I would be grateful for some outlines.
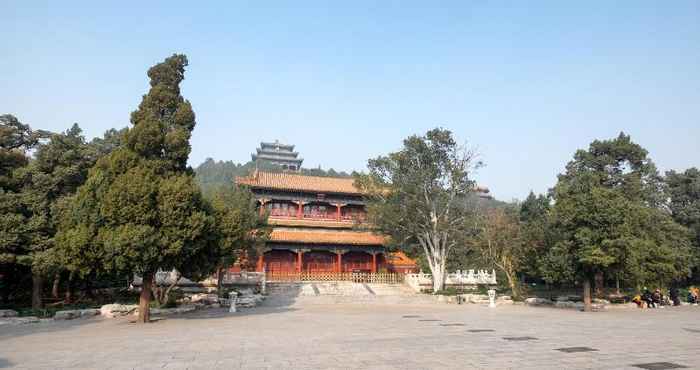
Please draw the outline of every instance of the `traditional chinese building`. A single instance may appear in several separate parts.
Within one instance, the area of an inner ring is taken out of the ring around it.
[[[284,273],[399,272],[417,272],[416,262],[402,253],[388,253],[385,247],[386,240],[384,236],[357,227],[366,218],[365,203],[362,192],[354,186],[353,178],[316,177],[290,173],[276,173],[255,171],[252,175],[236,179],[237,184],[248,186],[255,195],[261,207],[269,211],[269,222],[273,228],[266,250],[257,262],[257,270],[272,273]]]
[[[294,151],[294,145],[283,144],[276,141],[272,143],[261,142],[260,148],[257,148],[255,153],[251,155],[253,161],[257,163],[264,162],[281,166],[284,170],[300,171],[303,159],[298,157],[299,153]]]

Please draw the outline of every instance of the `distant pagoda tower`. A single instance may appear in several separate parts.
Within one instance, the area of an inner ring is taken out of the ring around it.
[[[284,170],[300,171],[303,159],[298,157],[299,153],[294,151],[294,145],[283,144],[276,140],[274,143],[262,142],[261,141],[260,148],[255,149],[257,153],[252,154],[252,160],[258,163],[262,162],[269,163],[281,166]]]

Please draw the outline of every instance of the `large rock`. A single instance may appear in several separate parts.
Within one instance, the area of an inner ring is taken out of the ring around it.
[[[256,306],[262,302],[266,298],[260,294],[253,294],[251,290],[245,290],[246,295],[239,295],[235,298],[236,302],[236,308],[252,308]],[[221,300],[228,305],[230,304],[230,300]]]
[[[545,305],[550,306],[554,304],[554,302],[548,299],[535,297],[531,297],[533,298],[528,298],[525,300],[525,304],[532,306],[543,306]]]
[[[80,317],[80,311],[78,310],[65,310],[61,311],[57,311],[54,316],[54,320],[69,320]]]
[[[190,298],[190,302],[195,303],[199,303],[207,305],[216,304],[214,303],[219,303],[219,298],[217,294],[197,293],[199,294],[193,294]]]
[[[488,295],[478,294],[471,294],[467,300],[467,302],[475,304],[486,304],[490,303],[490,301]]]
[[[236,299],[236,306],[239,307],[244,308],[248,308],[255,307],[256,306],[258,302],[255,297],[251,296],[247,296],[249,297],[240,297]]]
[[[1,310],[0,311],[0,318],[15,317],[19,316],[18,315],[18,312],[14,310],[8,309],[3,309]]]
[[[96,316],[101,314],[101,310],[99,309],[82,309],[84,310],[80,310],[80,316],[83,317],[89,317]]]
[[[5,325],[19,325],[24,324],[37,323],[41,320],[37,317],[32,316],[28,316],[26,317],[10,317],[0,318],[0,326]]]
[[[90,317],[98,315],[102,312],[100,309],[82,309],[80,310],[69,310],[57,311],[54,316],[54,320],[68,320],[83,317]]]
[[[192,305],[183,306],[172,308],[154,308],[150,309],[150,315],[165,315],[180,314],[196,310],[196,306]]]
[[[99,309],[99,313],[104,317],[111,318],[128,315],[137,311],[138,305],[109,304],[108,304],[103,306]]]
[[[582,310],[583,308],[583,303],[581,302],[576,302],[565,300],[557,300],[556,304],[555,302],[555,306],[556,308],[567,309],[577,309]]]
[[[584,302],[564,301],[558,301],[554,304],[556,308],[569,309],[575,309],[580,311],[584,311]],[[591,306],[593,311],[599,311],[606,310],[607,306],[605,303],[593,302]]]

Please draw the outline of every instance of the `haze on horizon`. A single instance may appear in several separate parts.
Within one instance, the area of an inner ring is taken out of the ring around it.
[[[205,6],[167,2],[122,2],[113,4],[6,1],[1,3],[3,56],[0,60],[0,114],[9,113],[35,128],[62,131],[77,121],[90,139],[110,128],[124,127],[149,86],[145,70],[173,53],[185,53],[190,61],[182,91],[197,113],[190,164],[196,166],[207,158],[245,163],[260,142],[278,140],[296,145],[307,167],[333,168],[340,171],[364,170],[367,159],[398,149],[403,138],[439,126],[451,129],[457,138],[477,149],[486,165],[475,177],[500,200],[523,199],[529,191],[546,192],[577,149],[586,148],[593,139],[613,138],[622,130],[647,149],[661,171],[697,166],[700,155],[700,2],[598,1],[581,3],[549,2],[510,4],[453,1],[434,5],[428,2],[352,2],[331,6],[323,2],[290,2],[268,6],[252,2],[222,2]]]

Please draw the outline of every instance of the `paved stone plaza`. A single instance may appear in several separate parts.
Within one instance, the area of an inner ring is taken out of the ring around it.
[[[651,310],[616,310],[598,313],[518,306],[501,306],[495,309],[474,305],[425,304],[421,305],[343,304],[339,305],[301,305],[282,307],[260,307],[252,311],[229,314],[221,310],[202,311],[168,318],[146,326],[139,326],[124,319],[86,319],[0,328],[0,367],[42,369],[151,369],[155,368],[176,369],[306,369],[329,368],[395,369],[476,368],[503,369],[640,369],[635,364],[667,362],[700,369],[700,307],[688,307]],[[586,348],[575,348],[568,353],[556,349],[588,346],[596,351],[585,352]]]

